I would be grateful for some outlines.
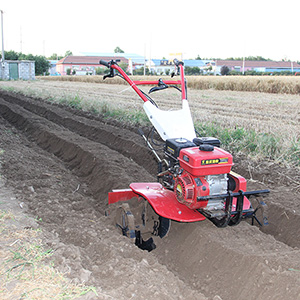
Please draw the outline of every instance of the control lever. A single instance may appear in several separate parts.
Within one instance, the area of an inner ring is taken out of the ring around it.
[[[180,65],[184,65],[184,63],[175,58],[173,61],[175,66],[175,72],[174,70],[171,74],[171,78],[175,77],[174,76],[179,74],[180,73],[179,66]]]
[[[149,90],[149,94],[156,91],[165,89],[169,87],[170,86],[164,85],[166,86],[157,87],[159,86],[153,87]]]
[[[165,89],[169,87],[168,85],[164,83],[162,79],[160,78],[158,81],[158,86],[154,87],[153,87],[149,90],[149,94],[156,91]]]
[[[103,80],[105,80],[107,78],[112,78],[117,75],[118,75],[120,74],[116,74],[115,69],[110,66],[113,65],[117,65],[117,62],[120,62],[120,60],[112,60],[108,62],[103,60],[99,60],[101,61],[99,63],[109,68],[110,69],[110,73],[103,76]]]
[[[105,80],[107,78],[113,78],[116,74],[115,73],[115,69],[111,68],[110,69],[110,73],[103,76],[103,80]]]
[[[164,83],[162,79],[160,78],[158,82],[158,86],[154,87],[153,87],[149,90],[149,94],[156,91],[162,90],[167,88],[172,87],[176,89],[180,92],[181,92],[181,89],[176,86],[172,85],[168,85]]]

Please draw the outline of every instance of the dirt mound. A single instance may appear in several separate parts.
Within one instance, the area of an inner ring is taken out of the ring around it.
[[[45,230],[49,245],[56,250],[56,260],[62,270],[75,280],[92,284],[116,299],[206,299],[243,299],[296,299],[300,291],[299,286],[300,254],[298,248],[299,244],[299,206],[296,193],[291,190],[297,186],[290,180],[283,181],[283,172],[278,173],[277,166],[268,166],[268,172],[264,171],[267,166],[251,169],[246,160],[239,159],[237,170],[248,178],[251,170],[252,181],[248,185],[255,189],[263,187],[262,181],[273,190],[267,201],[270,226],[261,230],[245,222],[234,228],[218,229],[208,222],[185,224],[172,222],[171,230],[167,238],[157,240],[158,248],[150,253],[140,250],[119,234],[104,213],[107,206],[107,194],[111,189],[128,187],[130,182],[155,181],[155,160],[143,145],[140,137],[125,126],[83,113],[76,113],[69,109],[22,96],[1,92],[0,103],[1,149],[6,150],[2,156],[2,174],[7,178],[7,184],[13,188],[18,201],[26,205],[28,213],[43,220],[40,224]],[[288,178],[294,174],[287,174]]]

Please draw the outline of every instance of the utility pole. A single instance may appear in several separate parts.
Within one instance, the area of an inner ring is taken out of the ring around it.
[[[5,66],[4,65],[5,58],[4,49],[4,43],[3,28],[3,11],[1,10],[0,9],[1,13],[1,23],[2,39],[2,61],[1,66],[2,70],[1,74],[2,72],[2,79],[4,79],[5,78],[4,69]]]
[[[144,45],[144,77],[146,74],[146,42]]]
[[[22,54],[22,28],[20,25],[20,51]]]

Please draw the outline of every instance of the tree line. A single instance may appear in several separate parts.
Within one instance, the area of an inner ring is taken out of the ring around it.
[[[50,56],[50,57],[46,58],[46,57],[41,55],[25,54],[21,52],[17,52],[12,50],[8,51],[4,51],[4,54],[5,60],[26,60],[35,61],[35,75],[37,76],[46,74],[49,72],[50,64],[49,60],[54,60],[61,59],[66,56],[71,55],[72,55],[72,51],[67,50],[65,56],[59,56],[55,53]],[[0,56],[1,60],[2,58],[2,53]]]

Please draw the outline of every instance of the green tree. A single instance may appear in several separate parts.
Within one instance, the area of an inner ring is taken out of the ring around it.
[[[200,75],[201,73],[201,71],[199,67],[191,67],[187,66],[186,68],[185,66],[185,74],[188,75]]]
[[[45,73],[47,73],[50,67],[50,64],[48,60],[43,56],[35,56],[31,54],[27,54],[27,55],[20,52],[16,52],[12,50],[10,51],[5,51],[5,59],[8,60],[28,60],[35,61],[35,75],[42,75]]]
[[[40,56],[34,56],[31,58],[30,54],[28,58],[25,59],[34,60],[35,62],[35,74],[38,75],[42,75],[48,72],[50,65],[49,61],[43,56],[39,55]]]
[[[201,56],[200,58],[199,53],[195,59],[196,60],[201,60]]]
[[[144,67],[143,67],[133,70],[133,75],[144,75]],[[147,66],[146,69],[145,74],[148,75],[150,74],[149,68]]]
[[[97,67],[96,70],[96,75],[103,75],[104,73],[104,69],[101,67]]]
[[[221,75],[228,75],[230,71],[229,67],[225,65],[223,66],[222,66],[220,71],[221,73]]]
[[[236,58],[231,57],[226,59],[227,60],[241,60],[245,59],[247,61],[270,61],[272,60],[268,58],[268,59],[265,58],[261,56],[249,56],[244,58],[242,57],[234,57]]]
[[[5,56],[5,60],[18,60],[20,55],[22,54],[20,53],[18,53],[12,50],[10,51],[4,51]],[[1,55],[1,60],[2,58],[2,53]]]
[[[68,56],[72,56],[73,55],[72,51],[68,50],[67,50],[64,57]]]
[[[126,74],[128,69],[128,64],[124,62],[120,62],[119,65],[123,70]]]
[[[124,53],[124,51],[119,47],[117,47],[114,49],[114,53]]]
[[[59,56],[57,53],[53,53],[50,57],[47,58],[50,60],[59,60],[63,58],[63,56]]]

